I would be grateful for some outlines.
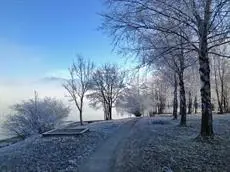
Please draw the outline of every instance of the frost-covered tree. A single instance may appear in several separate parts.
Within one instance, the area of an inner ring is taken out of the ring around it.
[[[216,57],[215,54],[211,60],[212,64],[211,66],[212,72],[213,85],[216,95],[216,100],[219,113],[222,114],[228,111],[228,102],[230,83],[230,76],[229,78],[230,72],[230,59],[228,59],[221,57]],[[228,47],[223,48],[225,49],[220,49],[217,51],[228,51],[229,54]]]
[[[142,63],[148,65],[155,65],[158,69],[162,70],[162,68],[165,72],[163,73],[170,72],[175,73],[177,76],[179,88],[180,96],[179,95],[180,105],[180,114],[181,116],[180,125],[186,125],[186,99],[185,84],[184,80],[185,71],[196,63],[196,58],[194,58],[194,54],[190,52],[188,52],[186,48],[188,48],[188,47],[184,45],[185,40],[180,38],[181,37],[176,36],[161,34],[159,32],[157,41],[155,40],[146,39],[145,47],[150,47],[155,46],[154,50],[150,48],[148,51],[143,51]],[[178,49],[174,49],[174,47],[178,46],[179,45]],[[169,73],[168,76],[170,75]]]
[[[94,73],[92,77],[91,84],[90,93],[86,96],[88,97],[90,101],[90,105],[96,108],[103,107],[105,120],[111,120],[112,118],[112,109],[114,106],[118,98],[124,89],[125,87],[125,72],[122,72],[116,65],[106,64],[101,67],[97,69]]]
[[[150,107],[151,112],[160,114],[165,113],[166,109],[166,105],[172,104],[171,103],[171,98],[170,93],[173,86],[173,82],[171,79],[174,77],[167,74],[170,74],[166,72],[163,72],[163,70],[159,71],[156,71],[150,79],[149,77],[149,82],[145,84],[148,90],[148,94],[145,95],[145,99],[150,99],[151,101],[147,104],[151,105],[151,109]]]
[[[108,10],[102,15],[104,18],[104,22],[102,26],[114,39],[114,43],[129,51],[137,53],[139,56],[139,52],[148,50],[148,47],[142,46],[141,47],[143,38],[148,37],[155,37],[159,32],[169,35],[174,35],[183,39],[183,44],[187,50],[196,52],[199,63],[200,79],[202,83],[200,91],[201,92],[202,114],[200,135],[203,137],[213,136],[212,114],[211,95],[209,58],[210,54],[214,54],[218,56],[229,57],[227,54],[216,53],[213,48],[221,46],[230,42],[230,0],[105,0],[108,4]],[[172,48],[175,49],[180,49],[181,43]]]
[[[30,99],[21,103],[13,105],[12,107],[13,113],[7,116],[7,118],[4,124],[4,128],[6,128],[11,134],[25,138],[26,137],[36,134],[40,134],[49,130],[54,129],[56,125],[57,125],[66,117],[67,117],[70,111],[69,107],[65,105],[62,101],[52,98],[47,97],[43,99],[39,99],[37,95],[37,93],[35,93],[35,95],[34,99]]]
[[[88,61],[83,58],[82,56],[78,56],[76,61],[74,62],[69,70],[70,77],[63,85],[63,87],[67,90],[68,94],[71,99],[71,101],[73,101],[79,112],[80,120],[80,124],[83,125],[83,109],[84,99],[86,94],[89,90],[90,88],[90,84],[94,70],[94,64],[89,59]]]
[[[187,99],[187,111],[190,113],[194,112],[195,108],[194,103],[195,97],[196,99],[196,104],[197,102],[196,108],[196,112],[197,114],[198,107],[200,103],[200,97],[198,93],[199,93],[200,87],[199,72],[198,68],[199,69],[198,63],[197,63],[192,66],[192,67],[187,69],[185,72],[184,81],[185,79],[185,87]],[[199,102],[198,100],[199,98]]]
[[[162,66],[158,69],[158,71],[161,75],[158,76],[164,80],[160,81],[163,82],[167,85],[167,87],[173,90],[173,97],[172,104],[173,110],[172,108],[173,119],[177,119],[178,115],[178,76],[176,72],[170,67],[166,64],[162,65],[158,65],[158,66]],[[156,74],[157,73],[153,74],[156,75]],[[163,92],[165,92],[164,90]],[[168,95],[167,97],[169,97]]]
[[[116,104],[116,108],[120,111],[124,112],[137,116],[137,117],[143,115],[144,112],[143,112],[145,108],[143,103],[144,99],[144,95],[139,92],[137,87],[133,86],[126,87],[122,95],[120,95],[118,100]]]
[[[150,104],[149,104],[151,100],[148,98],[150,98],[148,94],[148,86],[147,88],[146,83],[144,80],[145,77],[143,76],[145,72],[141,70],[141,72],[139,68],[137,70],[133,70],[130,72],[129,73],[129,77],[126,77],[126,79],[128,79],[126,86],[124,90],[120,96],[119,96],[115,106],[116,106],[116,108],[119,112],[131,114],[137,117],[142,116],[143,116],[148,109]]]
[[[163,83],[161,79],[159,79],[155,82],[157,82],[157,84],[155,88],[155,96],[157,104],[156,105],[157,109],[157,113],[159,114],[163,114],[166,107],[166,86],[164,81]]]

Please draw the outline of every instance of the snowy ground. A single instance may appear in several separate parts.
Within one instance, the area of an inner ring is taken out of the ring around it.
[[[163,171],[212,171],[219,172],[230,171],[230,114],[226,115],[214,115],[214,128],[216,135],[216,139],[210,143],[204,143],[195,139],[199,133],[200,127],[200,116],[196,115],[190,115],[188,118],[188,127],[178,127],[178,121],[174,121],[166,117],[145,118],[137,122],[129,137],[126,140],[125,144],[118,154],[114,163],[113,171],[131,172],[142,171],[146,172]]]
[[[84,135],[79,137],[42,138],[37,136],[7,147],[0,148],[0,171],[5,168],[21,171],[76,171],[82,162],[87,162],[88,158],[92,156],[104,146],[113,146],[107,143],[114,135],[124,134],[123,139],[113,141],[118,142],[115,147],[115,151],[110,163],[111,167],[109,171],[120,172],[152,172],[165,171],[169,172],[174,171],[212,171],[219,172],[230,171],[230,114],[226,115],[214,115],[214,129],[216,136],[212,142],[207,143],[194,139],[198,136],[200,128],[200,115],[188,115],[188,127],[178,127],[179,121],[172,120],[170,116],[157,116],[152,118],[146,117],[138,119],[126,134],[121,133],[125,131],[120,129],[122,124],[126,125],[128,119],[109,122],[102,122],[90,124],[91,131]]]
[[[94,151],[97,146],[101,144],[114,132],[119,128],[118,127],[131,119],[122,119],[108,122],[103,122],[93,123],[88,125],[90,131],[81,136],[72,137],[68,136],[56,137],[46,137],[36,136],[6,147],[0,149],[0,171],[17,171],[21,172],[34,171],[76,171],[78,166],[88,155]]]

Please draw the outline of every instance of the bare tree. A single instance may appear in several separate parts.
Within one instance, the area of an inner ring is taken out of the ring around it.
[[[104,14],[103,16],[105,20],[103,28],[108,31],[114,39],[115,43],[117,44],[121,43],[122,46],[128,45],[129,46],[128,50],[135,52],[146,50],[146,47],[140,47],[143,37],[145,37],[145,33],[151,33],[152,37],[157,36],[157,32],[161,32],[172,35],[176,35],[180,37],[184,40],[183,44],[188,51],[192,51],[196,52],[199,60],[200,69],[201,91],[202,113],[201,128],[200,135],[204,137],[209,136],[213,136],[213,134],[211,96],[210,83],[210,79],[209,54],[215,54],[219,56],[230,57],[225,54],[220,54],[213,51],[214,48],[221,46],[230,42],[230,28],[229,30],[230,22],[230,0],[121,0],[107,0],[109,11]],[[178,49],[179,46],[175,46],[174,49]],[[192,34],[192,39],[188,36]]]
[[[179,50],[175,50],[169,53],[169,52],[165,55],[162,56],[164,57],[162,62],[170,68],[177,74],[179,82],[180,102],[180,114],[181,116],[180,125],[185,126],[186,126],[186,101],[186,96],[185,87],[184,76],[185,70],[192,66],[196,63],[196,59],[192,56],[195,55],[190,52],[186,52],[184,45],[184,40],[177,36],[175,38],[175,36],[171,38],[174,40],[170,40],[173,44],[170,44],[169,39],[168,41],[167,39],[167,44],[165,45],[166,49],[169,49],[175,46],[175,42],[176,44],[180,44]],[[166,50],[164,49],[163,49],[164,51]]]
[[[84,98],[87,92],[88,90],[89,92],[91,79],[94,69],[94,64],[89,59],[88,61],[83,58],[83,57],[78,55],[77,60],[78,61],[74,62],[73,63],[70,69],[69,68],[70,79],[66,81],[63,85],[63,86],[67,91],[72,102],[73,100],[79,112],[80,120],[80,124],[83,125],[83,110]]]
[[[105,120],[111,120],[112,118],[112,109],[114,106],[118,98],[122,92],[125,87],[125,73],[119,70],[117,66],[115,65],[105,64],[105,65],[95,71],[92,78],[91,85],[91,91],[89,95],[86,96],[90,99],[92,106],[97,108],[102,106],[103,107]]]

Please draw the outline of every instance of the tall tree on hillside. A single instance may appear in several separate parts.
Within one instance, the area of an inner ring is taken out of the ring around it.
[[[184,40],[183,44],[188,51],[196,51],[199,61],[200,69],[201,91],[202,115],[200,136],[205,137],[213,136],[212,113],[211,99],[210,80],[209,54],[216,54],[214,55],[229,57],[225,54],[217,53],[213,51],[214,48],[221,46],[230,42],[230,0],[121,0],[106,0],[108,3],[108,12],[104,13],[103,16],[105,20],[103,28],[108,31],[114,39],[115,44],[119,43],[123,46],[129,45],[128,50],[135,52],[146,51],[145,47],[140,47],[142,44],[142,40],[145,35],[151,33],[152,37],[156,36],[158,32],[164,33],[170,35],[176,35]],[[173,49],[180,49],[180,45],[173,47]],[[192,34],[192,39],[188,36]],[[187,31],[187,30],[189,30],[189,35]]]
[[[67,90],[68,94],[71,99],[72,102],[73,100],[79,112],[80,120],[80,124],[83,125],[83,110],[84,98],[87,92],[90,88],[90,84],[92,76],[94,69],[94,64],[90,60],[86,60],[81,56],[78,55],[76,62],[73,62],[73,63],[69,70],[70,77],[63,85],[63,87]]]
[[[112,109],[114,106],[118,98],[121,94],[123,90],[125,87],[125,73],[120,71],[116,65],[105,64],[105,65],[100,68],[98,68],[94,73],[91,82],[91,93],[87,96],[90,100],[92,106],[97,108],[98,107],[102,106],[104,111],[104,116],[105,120],[111,120],[112,118]]]

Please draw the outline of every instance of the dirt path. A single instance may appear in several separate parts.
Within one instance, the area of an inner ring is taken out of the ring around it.
[[[138,119],[134,119],[127,122],[121,126],[120,127],[116,132],[116,133],[111,136],[107,141],[96,150],[93,155],[89,157],[89,159],[80,166],[79,171],[80,172],[108,172],[112,171],[113,164],[116,158],[116,153],[118,149],[121,149],[123,143],[126,139],[130,133]]]

